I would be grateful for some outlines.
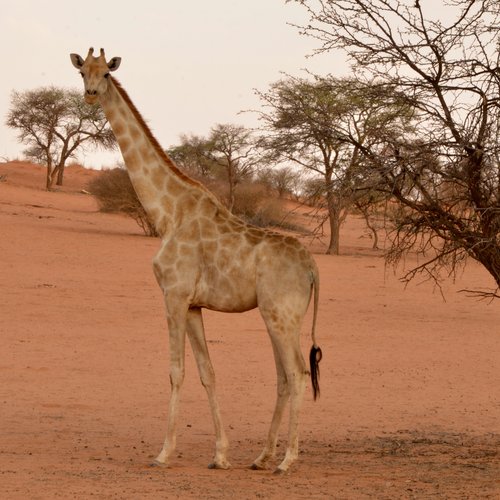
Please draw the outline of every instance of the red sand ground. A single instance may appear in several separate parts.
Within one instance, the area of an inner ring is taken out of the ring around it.
[[[492,279],[472,261],[456,283],[445,283],[446,303],[430,284],[403,286],[363,235],[362,222],[352,217],[342,229],[342,257],[316,255],[322,279],[318,334],[324,357],[321,367],[321,398],[315,404],[308,388],[301,423],[301,457],[291,474],[281,477],[247,468],[260,451],[271,419],[275,390],[275,372],[269,340],[257,311],[236,315],[205,312],[205,326],[218,381],[218,393],[231,444],[229,471],[207,470],[215,443],[208,405],[189,349],[182,399],[177,454],[170,469],[153,469],[147,466],[160,449],[164,437],[169,390],[167,332],[162,300],[150,267],[159,240],[143,237],[132,219],[98,212],[93,198],[79,192],[94,173],[74,166],[67,169],[65,187],[59,192],[43,192],[44,171],[39,167],[13,162],[0,165],[0,223],[0,429],[0,499],[8,498],[323,498],[350,499],[439,498],[500,498],[500,304],[479,302],[456,292],[462,288],[493,287]],[[311,314],[307,316],[302,335],[304,352],[309,351]]]

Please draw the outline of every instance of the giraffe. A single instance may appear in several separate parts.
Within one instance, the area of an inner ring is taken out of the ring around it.
[[[175,448],[180,392],[184,377],[185,337],[189,339],[202,383],[206,390],[215,429],[215,453],[210,468],[225,469],[230,467],[227,457],[229,442],[223,426],[220,409],[216,397],[214,370],[208,352],[202,317],[202,309],[226,312],[242,312],[258,307],[270,337],[277,371],[277,399],[264,449],[251,465],[251,469],[266,469],[275,455],[278,430],[286,404],[290,401],[288,439],[285,455],[275,472],[284,474],[298,458],[298,435],[299,413],[309,373],[311,377],[314,399],[319,395],[319,363],[322,353],[315,340],[319,285],[318,269],[310,253],[294,238],[251,226],[234,216],[209,190],[180,171],[160,146],[121,84],[109,74],[120,67],[121,58],[115,56],[107,62],[103,48],[95,58],[91,47],[85,59],[75,53],[70,55],[72,63],[80,72],[84,82],[84,98],[88,103],[101,105],[115,135],[134,188],[144,208],[161,235],[161,247],[153,260],[153,271],[164,298],[168,322],[171,391],[169,403],[166,438],[154,465],[167,466]],[[314,299],[309,372],[301,352],[299,341],[301,324],[314,291]]]

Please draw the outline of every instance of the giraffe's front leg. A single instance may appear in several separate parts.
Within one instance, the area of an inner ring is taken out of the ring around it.
[[[189,309],[187,324],[187,332],[197,364],[202,384],[205,388],[207,393],[215,429],[216,439],[216,448],[213,462],[209,466],[209,468],[216,469],[227,469],[231,466],[227,459],[227,452],[229,444],[223,425],[220,411],[216,396],[215,381],[215,376],[208,350],[205,337],[201,310],[198,308]]]
[[[180,391],[184,379],[185,367],[184,369],[185,341],[187,307],[183,308],[172,308],[172,304],[167,302],[170,351],[170,375],[171,391],[168,415],[167,432],[163,447],[160,453],[154,461],[153,465],[164,466],[168,466],[170,458],[176,446],[176,433],[179,407]]]

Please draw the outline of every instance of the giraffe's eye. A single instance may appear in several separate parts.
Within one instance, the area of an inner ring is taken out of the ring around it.
[[[104,78],[108,78],[110,75],[110,73],[106,73],[104,76]]]

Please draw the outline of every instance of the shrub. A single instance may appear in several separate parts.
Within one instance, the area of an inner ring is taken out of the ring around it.
[[[105,170],[98,176],[91,181],[88,186],[88,191],[97,198],[100,210],[103,212],[119,212],[124,213],[133,218],[147,236],[158,236],[158,232],[152,222],[148,219],[147,215],[138,198],[128,175],[127,171],[121,168],[113,168],[115,169]]]
[[[235,195],[235,201],[233,207],[233,213],[249,223],[259,227],[266,227],[270,226],[281,227],[285,227],[284,220],[286,215],[278,199],[269,196],[269,191],[264,185],[256,183],[247,183],[238,185]]]
[[[115,168],[110,170],[105,170],[88,184],[88,191],[97,198],[100,210],[104,212],[120,212],[125,213],[134,219],[147,236],[158,236],[156,229],[149,219],[138,199],[126,170],[121,168]],[[238,184],[235,194],[235,200],[233,208],[233,213],[249,223],[259,227],[265,227],[272,226],[301,231],[301,228],[285,222],[286,214],[277,198],[271,197],[268,190],[264,185],[255,183]],[[200,180],[222,200],[226,200],[225,186],[215,181],[207,182],[206,178]]]

